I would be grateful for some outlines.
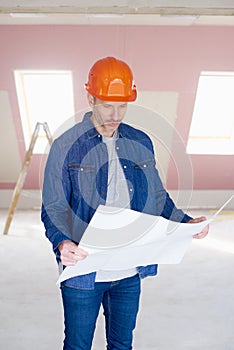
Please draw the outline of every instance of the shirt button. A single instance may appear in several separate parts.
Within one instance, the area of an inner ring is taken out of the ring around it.
[[[85,169],[82,167],[79,169],[82,171]]]
[[[145,164],[142,166],[145,168],[148,166]]]
[[[119,147],[117,145],[116,150],[119,150]]]
[[[129,188],[129,191],[132,192],[133,190],[133,188]]]
[[[125,169],[128,167],[125,165],[122,167]]]

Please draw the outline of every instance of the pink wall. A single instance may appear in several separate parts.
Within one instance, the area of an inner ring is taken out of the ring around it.
[[[234,27],[173,27],[131,26],[13,26],[0,26],[0,45],[1,49],[0,62],[0,90],[8,90],[14,118],[21,157],[23,159],[25,152],[16,94],[13,73],[13,69],[72,69],[74,76],[74,87],[77,111],[87,107],[83,85],[87,78],[87,73],[92,63],[101,57],[109,55],[114,55],[127,61],[132,68],[135,76],[135,81],[139,90],[170,91],[177,91],[179,95],[178,115],[176,125],[178,132],[186,143],[190,124],[199,75],[201,70],[219,70],[234,71]],[[194,189],[234,189],[234,156],[191,156],[194,180],[193,184]],[[39,186],[38,170],[40,157],[34,155],[25,184],[25,188],[36,190]],[[178,180],[174,170],[173,162],[171,162],[168,173],[167,184],[168,189],[177,189]],[[15,184],[0,184],[0,188],[12,188]]]

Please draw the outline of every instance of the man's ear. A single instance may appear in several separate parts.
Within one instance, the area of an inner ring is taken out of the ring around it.
[[[90,107],[94,107],[95,101],[94,96],[92,96],[89,92],[87,95],[88,102],[90,106]]]

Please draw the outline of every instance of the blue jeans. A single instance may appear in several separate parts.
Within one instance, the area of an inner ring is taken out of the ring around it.
[[[140,289],[140,279],[138,274],[135,276],[112,282],[97,282],[93,290],[78,289],[67,287],[62,285],[61,287],[64,311],[65,333],[64,345],[63,350],[90,350],[92,345],[96,322],[101,304],[103,305],[105,320],[106,332],[107,350],[128,350],[132,349],[132,345],[133,331],[135,327],[139,305]]]

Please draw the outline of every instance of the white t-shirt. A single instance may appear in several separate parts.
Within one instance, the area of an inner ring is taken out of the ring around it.
[[[108,183],[106,205],[109,206],[123,208],[130,208],[130,201],[128,189],[127,182],[116,151],[116,140],[118,137],[118,132],[116,131],[112,137],[107,137],[103,136],[103,141],[106,144],[108,152]],[[112,271],[100,270],[97,272],[95,282],[101,282],[114,281],[133,276],[137,273],[137,268],[131,268],[131,269]]]

